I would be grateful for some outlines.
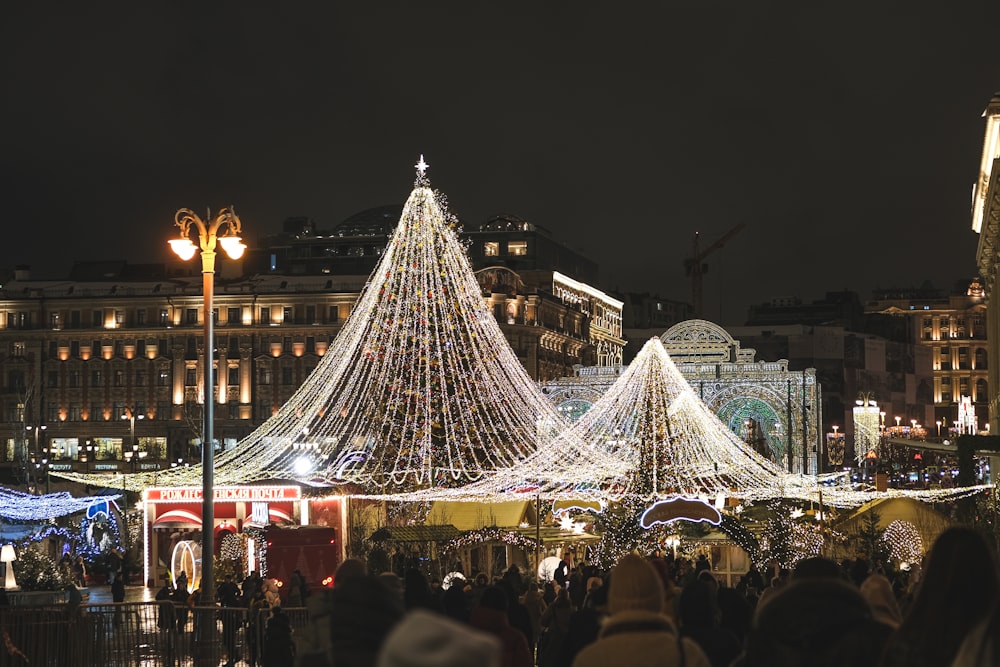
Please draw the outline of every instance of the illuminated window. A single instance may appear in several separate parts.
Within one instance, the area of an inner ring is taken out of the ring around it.
[[[522,256],[527,254],[527,241],[508,241],[508,254],[513,255]]]
[[[488,241],[484,243],[483,249],[485,256],[499,256],[499,242],[492,241]]]

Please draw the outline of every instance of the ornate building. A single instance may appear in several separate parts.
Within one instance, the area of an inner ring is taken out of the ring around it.
[[[790,372],[787,359],[769,362],[755,360],[755,350],[745,349],[722,327],[704,320],[688,320],[672,327],[660,336],[670,357],[698,395],[729,428],[755,447],[758,452],[788,467],[793,472],[815,473],[821,457],[821,393],[814,369]],[[572,376],[545,383],[543,390],[560,410],[573,418],[588,409],[614,381],[622,371],[621,367],[591,368],[579,367]]]
[[[985,136],[978,177],[974,186],[972,213],[972,230],[980,235],[976,257],[978,269],[983,281],[984,302],[989,306],[997,288],[998,272],[1000,268],[1000,91],[990,100],[983,114],[986,121]],[[989,410],[989,422],[1000,424],[1000,369],[995,362],[988,370]],[[988,356],[994,359],[1000,358],[1000,309],[987,307],[987,341]]]
[[[940,431],[946,435],[958,418],[959,404],[963,397],[970,397],[981,423],[988,421],[988,363],[987,310],[982,282],[977,278],[949,294],[923,290],[883,290],[876,292],[865,307],[866,313],[876,313],[909,319],[911,341],[931,350],[932,364],[934,419],[923,423],[927,432],[933,435]]]

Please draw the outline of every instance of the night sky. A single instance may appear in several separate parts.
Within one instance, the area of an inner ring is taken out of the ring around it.
[[[502,212],[542,225],[601,265],[601,289],[654,292],[673,299],[691,299],[682,264],[697,231],[705,247],[742,221],[747,227],[706,259],[705,317],[727,324],[741,324],[750,304],[793,295],[809,301],[846,287],[868,298],[872,288],[932,283],[940,288],[974,275],[977,237],[970,229],[969,207],[986,125],[980,115],[1000,83],[1000,2],[666,2],[357,2],[276,3],[184,2],[13,3],[6,7],[0,33],[4,95],[0,144],[5,229],[9,241],[0,246],[0,268],[29,263],[37,277],[63,275],[75,259],[125,259],[132,263],[164,261],[175,209],[236,206],[248,239],[278,231],[285,217],[306,215],[326,229],[365,209],[404,202],[413,184],[413,163],[424,153],[433,185],[447,194],[453,210],[470,228]]]

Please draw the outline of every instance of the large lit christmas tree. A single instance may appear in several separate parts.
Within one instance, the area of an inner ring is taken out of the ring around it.
[[[480,478],[485,472],[512,466],[537,451],[539,442],[560,431],[565,425],[513,352],[488,307],[442,197],[431,189],[421,157],[416,182],[383,255],[344,326],[313,373],[280,410],[234,448],[216,456],[215,481],[217,485],[279,479],[295,479],[318,485],[351,484],[358,493],[375,495],[418,489],[454,487]],[[200,466],[159,472],[157,485],[197,485],[201,477]]]

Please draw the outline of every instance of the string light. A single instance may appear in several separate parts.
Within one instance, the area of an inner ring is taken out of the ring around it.
[[[120,495],[78,498],[71,495],[67,492],[62,492],[40,495],[29,494],[0,486],[0,518],[17,521],[47,521],[56,518],[85,512],[90,506],[110,500],[117,499]]]
[[[466,547],[477,546],[489,542],[500,542],[529,552],[535,548],[535,540],[515,531],[505,530],[491,527],[466,532],[461,536],[450,541],[441,549],[445,553],[452,553]]]
[[[658,337],[651,340],[599,400],[571,426],[566,423],[523,368],[486,305],[442,195],[431,190],[423,158],[417,164],[417,178],[394,233],[345,325],[316,369],[276,414],[234,447],[215,457],[216,484],[241,484],[274,479],[292,479],[315,486],[343,485],[350,496],[391,500],[497,500],[536,496],[609,500],[666,498],[680,495],[739,498],[743,503],[779,497],[814,501],[822,489],[825,504],[835,507],[858,506],[875,497],[910,497],[931,502],[972,494],[992,486],[877,492],[871,487],[850,484],[844,476],[791,474],[738,438],[698,397],[670,359]],[[198,465],[132,474],[136,485],[187,486],[199,484],[202,469]],[[104,476],[60,471],[51,473],[78,482],[102,484]]]
[[[536,452],[540,439],[562,430],[563,421],[516,356],[484,300],[465,251],[454,229],[455,219],[441,204],[441,197],[430,189],[424,160],[419,161],[416,183],[383,255],[344,326],[317,368],[281,409],[235,447],[216,456],[215,484],[234,484],[285,478],[316,485],[349,485],[348,491],[379,496],[418,489],[459,487],[492,470],[511,467]],[[155,481],[160,486],[196,485],[201,476],[200,465],[156,472]],[[567,461],[590,457],[587,446],[576,444],[563,451]],[[96,483],[100,475],[61,473],[65,478]],[[130,476],[138,484],[152,485],[153,472]],[[316,447],[301,447],[306,440]]]
[[[913,523],[901,520],[894,520],[887,525],[881,538],[887,543],[890,557],[901,562],[910,563],[919,562],[924,552],[921,535]]]

